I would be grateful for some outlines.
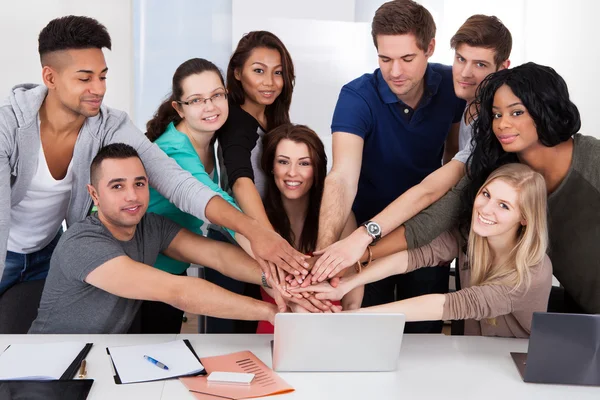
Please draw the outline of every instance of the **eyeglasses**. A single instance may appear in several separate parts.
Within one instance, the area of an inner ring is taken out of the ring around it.
[[[206,106],[209,99],[213,105],[221,103],[227,99],[227,93],[217,93],[212,96],[208,98],[195,98],[188,101],[176,101],[176,103],[195,107]]]

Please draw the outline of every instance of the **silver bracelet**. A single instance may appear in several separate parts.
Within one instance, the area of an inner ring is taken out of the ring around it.
[[[272,288],[269,284],[266,277],[265,273],[263,270],[261,277],[261,281],[263,288],[265,288],[272,289]]]

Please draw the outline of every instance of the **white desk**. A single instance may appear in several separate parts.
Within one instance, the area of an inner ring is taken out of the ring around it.
[[[545,399],[600,399],[600,388],[576,386],[527,384],[523,382],[509,354],[510,351],[525,352],[527,348],[527,340],[435,335],[404,335],[399,366],[397,372],[379,373],[281,373],[282,377],[297,390],[292,393],[269,398],[287,400],[308,399],[313,400],[358,399],[363,400],[434,399],[438,400],[455,399]],[[266,364],[271,365],[270,335],[63,335],[0,335],[0,348],[11,343],[41,342],[71,340],[91,341],[95,344],[88,356],[88,377],[95,379],[89,399],[94,400],[142,399],[147,400],[193,400],[194,398],[178,380],[126,385],[115,385],[112,378],[112,368],[105,350],[106,346],[164,342],[178,338],[189,339],[200,357],[250,350]]]

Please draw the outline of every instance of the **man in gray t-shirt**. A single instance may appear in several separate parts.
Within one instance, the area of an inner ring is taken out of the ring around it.
[[[187,312],[225,318],[273,321],[278,308],[274,305],[232,293],[202,279],[172,275],[152,267],[160,252],[174,259],[207,266],[235,279],[264,286],[270,289],[267,279],[257,263],[242,250],[230,244],[214,241],[192,233],[180,227],[163,217],[152,214],[145,215],[149,199],[148,180],[145,169],[135,149],[125,144],[117,143],[102,148],[92,162],[88,190],[98,208],[98,213],[74,225],[62,236],[54,252],[41,300],[37,318],[28,333],[126,333],[129,328],[142,300],[162,301]]]
[[[155,214],[148,214],[143,216],[135,231],[133,238],[128,241],[118,241],[95,215],[87,217],[84,221],[74,224],[61,238],[52,257],[51,264],[37,318],[30,329],[30,333],[49,333],[58,332],[81,333],[122,333],[127,331],[142,301],[117,296],[87,283],[85,279],[93,271],[107,262],[118,257],[125,256],[134,261],[148,265],[153,265],[159,252],[166,250],[171,242],[182,228],[165,218]]]

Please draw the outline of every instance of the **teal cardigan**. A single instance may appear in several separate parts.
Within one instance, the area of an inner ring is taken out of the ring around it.
[[[174,159],[181,168],[188,171],[199,181],[220,195],[231,204],[239,209],[233,198],[218,186],[219,179],[215,159],[214,179],[210,178],[188,137],[176,129],[173,123],[170,123],[165,131],[155,142],[170,158]],[[201,228],[206,222],[180,210],[159,193],[151,187],[150,192],[150,201],[148,211],[167,217],[190,231],[202,235]],[[178,261],[161,254],[160,253],[154,267],[173,274],[183,274],[190,264]],[[228,230],[233,237],[234,232]]]

